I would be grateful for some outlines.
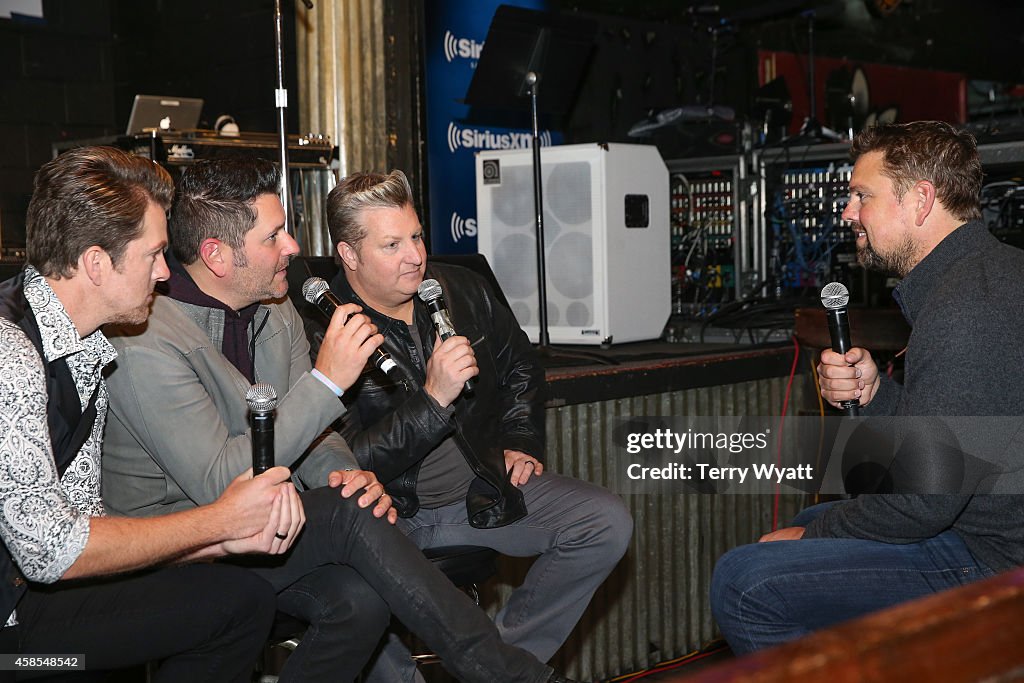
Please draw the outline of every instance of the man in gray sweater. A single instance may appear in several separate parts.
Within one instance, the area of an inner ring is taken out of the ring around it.
[[[850,201],[843,215],[856,233],[859,263],[902,278],[893,295],[913,329],[906,349],[905,380],[902,386],[880,371],[867,350],[855,347],[843,355],[825,349],[818,364],[822,395],[833,405],[856,398],[866,416],[895,416],[899,426],[918,425],[925,419],[973,416],[960,424],[1004,426],[1024,414],[1024,395],[1011,389],[1024,381],[1020,352],[1009,344],[1024,328],[1024,251],[1000,243],[982,224],[978,201],[983,173],[973,137],[941,122],[919,122],[871,128],[858,135],[850,152],[856,163],[850,183]],[[1020,463],[1005,463],[996,483],[986,482],[986,496],[963,484],[963,461],[941,457],[936,441],[925,438],[899,453],[919,463],[911,474],[929,484],[899,493],[861,495],[851,500],[814,506],[797,515],[791,526],[762,536],[760,543],[737,548],[720,558],[712,580],[711,601],[716,620],[735,653],[744,653],[800,637],[809,632],[892,605],[966,583],[1024,564],[1024,496],[1001,491],[1019,491]],[[980,441],[962,442],[954,455],[974,451]],[[1004,453],[1020,452],[1009,439],[1002,444]]]

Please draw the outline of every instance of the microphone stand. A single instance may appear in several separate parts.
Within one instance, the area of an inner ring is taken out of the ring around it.
[[[538,75],[530,70],[526,75],[525,82],[530,97],[531,107],[533,170],[533,182],[535,213],[539,308],[539,328],[538,341],[540,347],[545,348],[550,345],[547,311],[545,247],[543,209],[541,159],[537,102]]]
[[[593,354],[558,352],[551,351],[547,291],[539,111],[542,104],[547,114],[568,112],[570,85],[579,82],[597,29],[596,23],[590,20],[502,5],[496,10],[485,42],[489,46],[482,52],[464,101],[472,107],[480,106],[490,109],[520,110],[523,105],[522,98],[529,96],[531,127],[533,191],[535,219],[538,307],[538,354],[542,356],[577,356],[591,362],[618,364],[613,360]],[[554,86],[546,95],[544,103],[539,102],[539,85],[546,74]]]
[[[287,121],[288,93],[284,83],[283,32],[283,18],[281,10],[281,0],[274,0],[274,27],[276,62],[276,87],[274,95],[277,112],[277,126],[281,175],[281,198],[285,216],[285,230],[290,234],[294,234],[294,224],[292,198],[288,161],[287,130]],[[314,7],[311,0],[301,0],[308,11]]]
[[[781,144],[795,144],[802,143],[811,144],[824,141],[842,141],[842,136],[821,124],[816,117],[815,61],[814,38],[816,12],[813,8],[800,14],[808,20],[808,95],[809,111],[798,134],[782,139]]]
[[[618,361],[595,353],[578,351],[553,350],[550,345],[547,308],[545,248],[543,209],[542,174],[537,98],[538,94],[539,77],[536,72],[531,70],[525,76],[524,85],[530,97],[532,133],[532,145],[533,159],[532,164],[535,213],[538,286],[538,301],[539,325],[537,351],[541,356],[550,358],[555,357],[574,358],[609,365],[619,365]],[[542,33],[539,45],[545,43],[546,33]]]

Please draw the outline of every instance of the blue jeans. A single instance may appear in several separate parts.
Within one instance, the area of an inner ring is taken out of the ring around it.
[[[712,575],[711,605],[714,618],[733,651],[738,655],[796,639],[813,631],[884,608],[995,575],[994,571],[976,560],[956,533],[949,530],[924,541],[908,544],[892,544],[866,540],[839,538],[768,542],[741,546],[721,556]],[[814,505],[798,514],[790,526],[804,526],[831,506],[843,502]]]
[[[632,519],[621,499],[598,485],[545,471],[521,486],[528,512],[524,518],[506,526],[490,529],[477,529],[469,525],[465,501],[434,509],[420,509],[414,517],[399,520],[398,527],[420,548],[466,545],[490,547],[505,555],[520,557],[539,556],[528,572],[522,585],[516,588],[494,619],[503,641],[532,653],[541,661],[547,661],[564,642],[582,615],[594,593],[626,552],[632,533]],[[393,634],[366,677],[367,683],[422,682],[404,645]]]

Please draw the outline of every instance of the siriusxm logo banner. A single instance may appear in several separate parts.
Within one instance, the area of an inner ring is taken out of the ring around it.
[[[444,54],[446,59],[449,63],[459,58],[464,59],[478,60],[485,44],[469,38],[458,38],[449,31],[446,30],[444,36]]]
[[[477,222],[475,218],[463,219],[456,211],[451,214],[450,231],[452,242],[456,244],[465,237],[477,237]]]
[[[494,132],[490,130],[465,127],[461,127],[453,122],[449,122],[447,133],[447,140],[449,151],[454,154],[460,149],[476,150],[529,149],[532,144],[532,136],[530,132]],[[552,136],[550,131],[540,131],[539,138],[542,146],[552,146]]]
[[[529,100],[523,99],[522,111],[493,116],[485,108],[472,113],[464,100],[477,68],[494,46],[485,45],[492,22],[502,4],[543,12],[550,9],[548,0],[422,0],[424,12],[424,74],[425,80],[427,181],[429,190],[429,216],[421,218],[430,233],[430,249],[433,254],[472,253],[477,250],[478,230],[475,189],[475,154],[500,150],[529,150],[531,146]],[[563,136],[557,129],[542,132],[540,143],[547,147],[562,144]]]

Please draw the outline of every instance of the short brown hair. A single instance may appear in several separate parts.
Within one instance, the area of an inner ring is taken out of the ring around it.
[[[971,134],[939,121],[917,121],[903,124],[885,124],[866,129],[856,136],[851,147],[851,157],[854,161],[862,155],[871,152],[881,152],[883,156],[882,172],[892,180],[897,198],[901,200],[913,184],[920,180],[928,180],[935,186],[937,198],[949,213],[963,222],[981,219],[979,197],[982,184],[983,173],[975,139]]]
[[[111,147],[84,147],[70,150],[45,163],[36,174],[33,195],[29,204],[26,225],[27,261],[46,277],[72,277],[82,253],[91,246],[98,246],[108,253],[114,266],[117,267],[129,243],[142,234],[142,224],[149,202],[153,201],[166,211],[170,207],[174,191],[173,181],[167,171],[152,161]]]
[[[233,250],[236,265],[245,265],[243,248],[245,236],[255,225],[257,217],[253,204],[262,194],[277,194],[280,183],[280,170],[274,162],[257,157],[228,157],[201,161],[186,167],[179,182],[178,192],[169,220],[170,243],[175,256],[182,264],[189,265],[198,260],[201,243],[207,238],[220,239]]]
[[[400,209],[413,204],[413,192],[406,176],[401,170],[394,170],[387,174],[372,172],[362,172],[351,174],[340,182],[328,195],[326,209],[328,226],[333,245],[344,241],[355,249],[366,235],[366,229],[360,222],[362,212],[367,209],[382,208],[395,208]]]

